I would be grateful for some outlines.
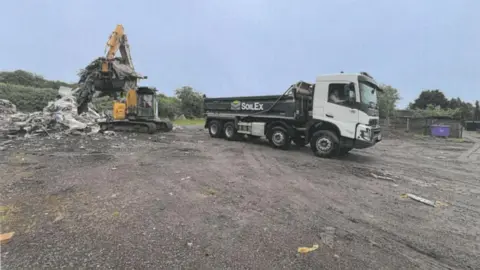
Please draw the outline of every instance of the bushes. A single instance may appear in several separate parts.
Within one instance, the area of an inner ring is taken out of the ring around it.
[[[77,87],[73,84],[71,84],[60,81],[53,81],[44,79],[42,76],[29,72],[21,70],[17,70],[12,72],[0,72],[0,83],[3,83],[17,85],[28,86],[36,88],[42,88],[59,89],[60,86],[64,86],[72,88]]]
[[[182,114],[181,109],[181,101],[175,97],[169,97],[163,94],[158,94],[157,99],[158,97],[158,108],[159,116],[162,117],[167,117],[171,119],[173,119],[177,116]]]
[[[49,103],[47,102],[56,100],[58,89],[62,86],[73,88],[76,87],[75,84],[71,84],[60,81],[55,81],[47,80],[41,76],[33,73],[21,70],[17,70],[12,72],[0,72],[0,98],[9,100],[17,106],[17,110],[25,112],[41,111]]]
[[[159,111],[159,116],[163,117],[167,117],[171,119],[175,118],[176,116],[183,115],[188,119],[203,118],[203,95],[192,88],[193,87],[185,86],[175,90],[175,97],[169,97],[163,94],[157,94]]]
[[[26,112],[41,111],[47,105],[49,101],[55,100],[58,93],[58,89],[48,88],[37,88],[28,86],[0,83],[0,98],[9,100],[10,101],[17,106],[17,110]]]

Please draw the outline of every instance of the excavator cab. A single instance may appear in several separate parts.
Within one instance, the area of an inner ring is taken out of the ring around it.
[[[157,103],[156,94],[156,89],[147,87],[139,87],[136,91],[130,90],[127,94],[127,101],[126,105],[127,109],[127,118],[131,119],[140,120],[154,120],[157,116],[158,107]]]
[[[124,120],[126,119],[134,121],[141,121],[156,120],[158,113],[158,102],[156,98],[156,89],[147,87],[140,87],[136,90],[132,89],[128,91],[125,100],[115,101],[114,104],[113,116],[114,120]]]

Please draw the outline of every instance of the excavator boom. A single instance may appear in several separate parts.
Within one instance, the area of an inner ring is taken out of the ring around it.
[[[120,51],[121,57],[126,65],[130,66],[134,70],[133,62],[131,56],[130,50],[130,46],[128,43],[128,39],[123,27],[123,25],[119,24],[112,33],[109,38],[107,42],[108,52],[107,50],[106,56],[107,60],[113,60],[118,50]]]

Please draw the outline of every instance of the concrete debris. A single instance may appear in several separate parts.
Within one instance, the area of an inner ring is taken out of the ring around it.
[[[181,115],[177,117],[176,116],[176,120],[186,120],[186,118],[184,114]]]
[[[372,176],[377,179],[385,180],[395,182],[395,180],[393,178],[379,175],[372,173],[371,174]]]
[[[333,249],[334,247],[335,238],[336,230],[334,227],[326,227],[324,232],[320,233],[320,235],[322,243],[329,247]]]
[[[0,99],[0,131],[6,130],[8,125],[8,122],[11,116],[11,115],[16,113],[16,106],[8,100],[2,99]]]
[[[107,136],[116,136],[116,133],[113,131],[105,130],[107,131],[103,131],[103,134]]]
[[[413,194],[408,193],[400,195],[403,198],[409,198],[419,202],[421,202],[427,205],[434,207],[436,207],[436,203],[435,202],[418,196]]]
[[[0,99],[0,114],[4,115],[5,114],[12,114],[16,113],[16,106],[8,100],[2,99]]]
[[[80,87],[77,93],[78,103],[78,114],[83,113],[88,111],[88,104],[92,101],[93,97],[100,97],[109,95],[113,95],[114,98],[118,98],[115,93],[101,91],[104,89],[96,89],[95,84],[95,80],[102,78],[101,67],[102,64],[105,60],[105,58],[101,57],[92,61],[85,69],[81,70],[79,74],[80,78],[79,83]],[[116,58],[111,61],[113,72],[113,79],[117,79],[126,82],[121,86],[124,91],[127,91],[135,86],[138,79],[146,78],[144,76],[134,71],[130,66],[123,64],[121,58]]]
[[[41,112],[25,113],[20,112],[9,114],[9,113],[17,110],[10,110],[1,114],[2,118],[0,122],[0,131],[9,137],[14,136],[28,136],[36,134],[45,134],[49,136],[54,132],[61,132],[67,134],[80,134],[95,133],[100,130],[95,120],[101,117],[97,112],[90,108],[84,113],[78,115],[76,110],[77,104],[74,94],[76,90],[61,86],[58,93],[60,98],[55,101],[49,102],[47,106]],[[2,105],[7,103],[2,100]],[[2,106],[2,111],[5,111]]]
[[[65,216],[62,214],[61,214],[57,216],[56,217],[53,221],[53,223],[56,223],[64,219]]]
[[[184,128],[182,126],[174,125],[172,129],[172,131],[179,129],[177,130],[183,130]]]
[[[0,142],[0,146],[3,146],[9,144],[13,142],[13,140],[5,140],[7,141]]]

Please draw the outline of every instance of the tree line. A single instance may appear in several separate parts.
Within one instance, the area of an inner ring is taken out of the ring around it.
[[[454,98],[448,99],[442,91],[438,89],[431,90],[423,90],[415,100],[408,105],[406,109],[412,111],[414,115],[428,117],[437,116],[450,117],[461,121],[473,120],[480,121],[480,105],[478,99],[474,104],[464,101],[459,98]],[[378,93],[378,98],[380,117],[384,118],[389,117],[395,117],[398,111],[396,105],[401,98],[398,90],[390,85],[381,85],[383,92]]]
[[[18,110],[25,112],[41,111],[49,102],[56,99],[60,86],[75,88],[79,85],[72,83],[68,83],[60,81],[47,80],[43,76],[23,70],[18,70],[11,72],[0,72],[0,99],[5,99],[9,100],[16,105]],[[174,96],[170,96],[160,93],[157,94],[159,114],[162,117],[168,117],[172,119],[177,117],[183,115],[187,118],[195,118],[203,116],[203,94],[196,91],[190,86],[185,86],[175,90]],[[108,97],[93,99],[94,106],[100,111],[112,109],[113,100]]]
[[[48,80],[40,75],[21,70],[17,70],[12,72],[0,72],[0,98],[9,100],[15,104],[20,111],[30,112],[42,110],[48,103],[56,98],[58,87],[63,86],[75,88],[77,84],[58,81]],[[480,121],[480,111],[479,100],[474,104],[464,101],[459,98],[454,98],[448,99],[442,91],[438,89],[422,91],[416,99],[408,105],[406,109],[410,110],[416,114],[426,116],[446,116],[461,120],[476,120]],[[162,117],[174,118],[183,115],[187,118],[197,118],[203,116],[203,94],[188,86],[184,86],[175,90],[174,95],[170,96],[161,93],[157,94],[159,114]],[[389,85],[384,84],[380,87],[384,90],[378,94],[378,102],[380,117],[384,118],[389,117],[394,117],[398,110],[397,105],[401,98],[399,90]],[[94,105],[100,110],[111,110],[112,106],[112,100],[106,97],[93,100]]]

